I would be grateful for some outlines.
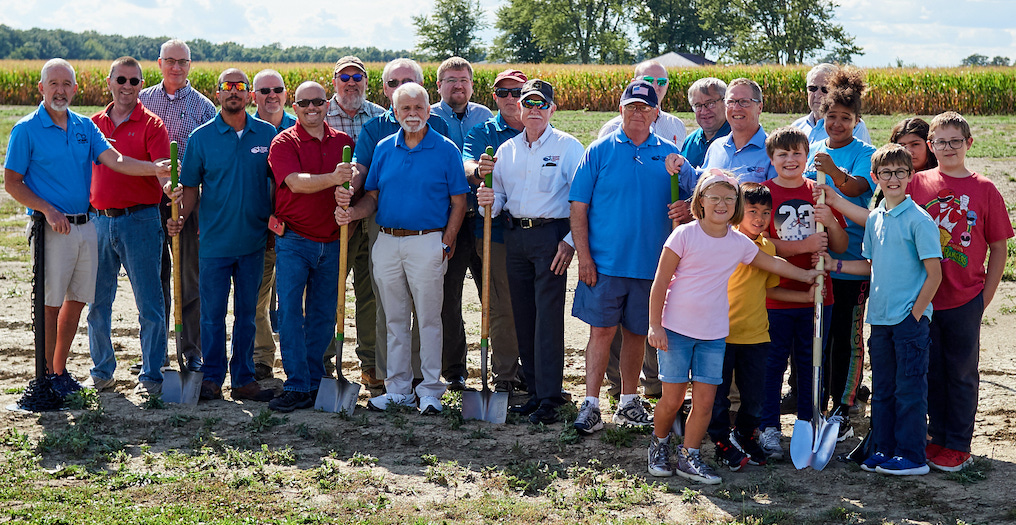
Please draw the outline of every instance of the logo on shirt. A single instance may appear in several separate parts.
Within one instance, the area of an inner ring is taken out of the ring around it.
[[[803,240],[817,231],[813,203],[800,199],[790,199],[780,204],[773,218],[775,228],[781,240],[790,241],[796,241]]]
[[[250,152],[253,154],[257,154],[268,153],[268,147],[264,146],[255,146],[251,148]]]
[[[977,213],[969,208],[970,198],[967,194],[958,196],[949,188],[943,188],[935,199],[928,203],[924,207],[939,228],[940,242],[945,260],[951,260],[965,268],[969,261],[964,249],[970,246],[972,239],[971,232],[977,221]]]
[[[75,133],[75,136],[77,143],[82,144],[86,144],[88,141],[87,135],[83,133]]]
[[[545,156],[543,159],[544,162],[555,162],[559,161],[560,157],[559,155],[548,155],[550,156]]]

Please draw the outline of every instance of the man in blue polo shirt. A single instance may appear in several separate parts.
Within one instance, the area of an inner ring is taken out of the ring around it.
[[[707,151],[701,169],[717,168],[732,171],[740,182],[755,182],[760,183],[776,177],[776,172],[769,159],[765,145],[766,134],[759,121],[763,106],[762,90],[756,82],[745,78],[737,78],[729,83],[724,101],[727,121],[732,129],[730,134],[712,143]]]
[[[200,191],[199,226],[199,282],[201,306],[201,340],[204,378],[200,395],[202,400],[221,399],[221,387],[226,374],[225,320],[231,280],[234,284],[234,322],[232,338],[232,355],[229,362],[233,400],[269,401],[273,396],[272,390],[262,390],[255,380],[252,354],[255,334],[255,309],[262,273],[268,218],[271,212],[268,158],[269,147],[276,131],[272,125],[248,115],[245,110],[250,98],[250,83],[245,73],[232,67],[220,74],[216,95],[222,109],[214,119],[195,129],[188,141],[188,153],[181,170],[180,182],[184,187],[181,218],[167,221],[167,229],[172,236],[178,234],[197,202]]]
[[[715,77],[705,77],[695,81],[688,89],[688,99],[699,128],[688,135],[681,147],[681,154],[691,166],[698,167],[702,165],[708,147],[716,140],[729,134],[731,130],[730,125],[726,119],[724,100],[727,88],[726,83]]]
[[[387,312],[386,327],[388,356],[385,384],[387,394],[374,396],[368,402],[368,410],[384,410],[390,405],[413,406],[415,401],[411,361],[411,316],[415,307],[420,336],[420,361],[423,380],[414,390],[420,396],[419,411],[425,415],[442,411],[440,399],[446,389],[440,378],[442,338],[441,318],[443,278],[466,208],[466,193],[470,192],[461,167],[461,155],[453,142],[435,132],[428,123],[429,103],[427,92],[420,84],[408,83],[395,90],[391,99],[402,130],[378,143],[365,185],[366,197],[347,211],[340,208],[346,201],[339,199],[335,220],[341,225],[354,218],[377,210],[376,220],[380,231],[371,255],[380,301]],[[349,197],[349,191],[337,190],[337,196]]]
[[[64,396],[81,388],[65,368],[70,348],[84,304],[94,301],[98,258],[96,229],[88,220],[89,198],[93,161],[127,175],[169,177],[168,161],[155,164],[122,156],[114,149],[91,120],[68,109],[77,89],[74,68],[64,59],[52,59],[43,66],[38,87],[43,99],[37,110],[21,119],[11,130],[5,163],[5,190],[33,214],[43,214],[47,224],[45,234],[45,341],[46,367],[54,389],[59,395]]]
[[[648,296],[661,250],[674,221],[688,212],[682,201],[670,203],[670,174],[681,172],[682,189],[690,194],[694,171],[680,170],[684,161],[675,145],[652,133],[650,126],[659,110],[656,92],[646,81],[636,80],[628,85],[620,100],[621,128],[591,144],[576,171],[569,196],[571,203],[571,228],[579,261],[579,279],[572,314],[590,325],[590,338],[586,348],[586,396],[574,425],[578,433],[591,434],[603,427],[599,406],[599,393],[608,361],[611,342],[620,323],[622,332],[621,362],[621,402],[614,416],[614,422],[642,426],[652,425],[652,421],[635,392],[643,359],[648,323]],[[638,225],[638,235],[632,235],[631,224]]]

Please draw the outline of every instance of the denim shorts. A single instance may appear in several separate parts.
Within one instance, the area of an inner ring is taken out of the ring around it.
[[[710,340],[701,340],[685,336],[667,329],[668,347],[667,351],[658,350],[659,370],[661,382],[678,384],[688,382],[690,377],[691,381],[714,385],[718,385],[722,383],[723,362],[726,348],[725,338]]]
[[[613,327],[620,324],[626,329],[636,335],[647,335],[649,326],[648,313],[649,293],[653,280],[619,277],[597,273],[597,281],[595,286],[591,287],[580,281],[577,286],[573,306],[572,315],[594,327]]]

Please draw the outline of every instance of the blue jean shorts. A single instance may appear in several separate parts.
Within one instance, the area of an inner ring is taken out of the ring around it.
[[[653,280],[619,277],[597,273],[597,281],[595,286],[591,287],[580,281],[577,286],[573,306],[572,315],[594,327],[613,327],[620,324],[626,329],[636,335],[647,335],[649,326],[648,313],[649,293]]]
[[[685,336],[667,329],[668,347],[667,351],[658,350],[659,370],[661,381],[676,384],[685,383],[689,381],[718,385],[722,383],[723,363],[726,345],[725,338],[710,340],[701,340]]]

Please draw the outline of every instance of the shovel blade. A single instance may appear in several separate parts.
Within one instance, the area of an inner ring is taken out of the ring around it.
[[[790,447],[790,452],[792,461],[796,469],[800,470],[806,468],[811,465],[812,457],[812,448],[814,443],[815,433],[811,422],[800,419],[795,422]]]
[[[813,454],[812,453],[811,466],[816,470],[821,471],[828,465],[834,453],[840,425],[838,421],[830,423],[823,420],[819,427]]]
[[[464,420],[485,420],[485,402],[482,392],[473,390],[466,390],[462,392],[462,416]]]
[[[509,394],[504,392],[493,392],[488,391],[480,393],[484,399],[483,403],[484,409],[483,420],[494,424],[504,424],[506,421],[507,412],[509,401]]]
[[[361,384],[351,383],[339,373],[337,379],[327,376],[321,379],[315,403],[314,408],[323,411],[333,413],[344,413],[352,415],[356,405],[361,387]]]
[[[164,378],[162,392],[162,401],[169,403],[174,403],[190,405],[197,405],[200,397],[200,391],[203,378],[203,372],[168,370],[163,371]]]

